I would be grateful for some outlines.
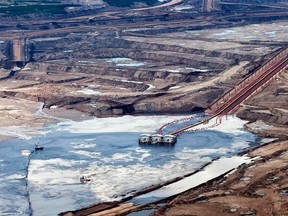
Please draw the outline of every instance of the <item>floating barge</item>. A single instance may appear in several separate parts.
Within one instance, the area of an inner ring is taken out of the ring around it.
[[[35,151],[42,150],[40,151],[44,150],[44,147],[42,146],[38,146],[40,145],[35,144]]]
[[[142,134],[141,136],[140,134],[139,141],[138,139],[139,144],[150,144],[154,145],[161,144],[170,144],[168,145],[175,144],[177,141],[177,137],[173,135],[167,134],[169,135],[155,134],[152,135],[148,134]]]
[[[80,183],[84,184],[90,182],[91,180],[91,179],[84,176],[80,177]]]

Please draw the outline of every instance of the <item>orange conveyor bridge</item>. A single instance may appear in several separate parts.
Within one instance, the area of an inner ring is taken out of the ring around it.
[[[168,123],[164,125],[158,130],[157,134],[162,134],[162,130],[169,125],[180,121],[191,120],[198,117],[205,119],[196,123],[176,130],[168,134],[176,136],[182,133],[193,130],[201,130],[217,126],[217,125],[221,124],[222,118],[225,115],[232,112],[245,100],[267,83],[277,74],[283,71],[287,68],[288,62],[288,48],[284,48],[279,52],[259,69],[248,77],[241,81],[238,85],[243,86],[243,83],[248,80],[249,83],[243,87],[236,91],[236,88],[232,89],[211,105],[209,109],[206,110],[210,111],[210,115],[205,115],[193,117],[186,118],[178,120]],[[215,118],[216,120],[215,124],[207,126],[207,122]],[[219,101],[226,97],[226,101],[219,106]],[[195,127],[200,125],[204,125],[203,128],[198,129],[194,129]],[[211,107],[216,104],[218,106],[212,111]],[[231,91],[235,91],[231,97]]]

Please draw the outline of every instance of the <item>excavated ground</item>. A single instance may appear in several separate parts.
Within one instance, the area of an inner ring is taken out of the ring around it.
[[[52,116],[79,119],[95,116],[102,117],[129,114],[182,114],[205,109],[218,97],[231,88],[269,58],[282,47],[287,45],[287,12],[285,4],[279,9],[246,5],[242,9],[234,9],[235,5],[224,5],[221,12],[209,13],[199,13],[202,1],[187,0],[163,9],[157,8],[152,11],[146,9],[140,10],[114,10],[91,15],[54,21],[48,20],[15,20],[6,18],[0,33],[0,96],[1,104],[0,109],[1,117],[0,140],[19,135],[31,136],[47,122],[54,122],[55,118],[47,118],[46,113]],[[187,192],[174,199],[168,200],[166,205],[160,208],[152,205],[157,210],[154,215],[243,215],[284,215],[288,211],[287,194],[287,155],[288,145],[287,140],[270,144],[257,150],[253,150],[248,154],[262,156],[255,162],[256,166],[242,167],[229,176],[202,187]],[[287,85],[288,75],[286,71],[270,82],[266,88],[254,95],[244,103],[238,113],[239,117],[252,121],[247,128],[263,136],[287,139],[288,109],[288,89]],[[28,62],[24,67],[14,67],[12,48],[12,41],[22,37],[26,37],[25,56]]]
[[[2,69],[1,88],[0,93],[2,100],[15,98],[44,103],[44,110],[58,117],[58,109],[75,110],[94,116],[102,117],[114,115],[133,114],[174,114],[189,113],[207,108],[211,102],[236,84],[256,67],[267,59],[282,46],[279,41],[286,42],[285,33],[287,22],[281,21],[276,23],[253,24],[245,26],[211,30],[183,31],[165,34],[130,36],[117,36],[114,30],[104,30],[87,33],[70,33],[63,36],[42,37],[27,39],[27,46],[31,48],[29,53],[31,61],[22,68],[6,69]],[[248,44],[247,37],[258,37],[258,42],[252,45]],[[276,35],[279,40],[275,42],[269,41],[272,35],[263,33],[268,32],[273,32],[272,36]],[[249,32],[239,41],[238,33],[245,34],[242,32]],[[2,46],[4,52],[8,43],[3,41]],[[138,30],[132,27],[124,34]],[[13,124],[10,118],[6,119]]]
[[[283,216],[287,214],[288,208],[287,195],[288,197],[288,183],[287,179],[288,175],[288,141],[275,142],[249,152],[249,156],[260,156],[260,158],[255,160],[252,164],[240,166],[236,171],[226,177],[214,181],[209,184],[203,186],[186,192],[178,196],[174,199],[168,201],[169,204],[159,208],[151,215],[156,216],[174,216],[187,215],[216,216],[221,215],[225,216],[232,215],[263,215],[268,216],[272,215]]]

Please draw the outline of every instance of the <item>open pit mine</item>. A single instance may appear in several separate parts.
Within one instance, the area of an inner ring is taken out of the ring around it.
[[[154,216],[199,215],[261,215],[286,215],[288,211],[287,193],[288,183],[288,84],[287,58],[288,54],[288,3],[284,0],[138,0],[114,1],[110,0],[28,1],[4,1],[0,5],[0,141],[0,179],[3,183],[0,188],[5,194],[0,196],[0,215],[76,215],[150,215]],[[11,157],[17,165],[12,167]],[[215,169],[217,174],[209,176]],[[48,175],[40,176],[45,171]]]

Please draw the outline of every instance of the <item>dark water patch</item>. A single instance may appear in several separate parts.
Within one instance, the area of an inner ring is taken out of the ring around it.
[[[134,212],[127,214],[127,216],[148,216],[155,211],[152,209],[148,209],[150,210],[145,210]]]
[[[111,6],[122,7],[126,7],[131,5],[137,2],[142,2],[147,4],[148,5],[152,5],[158,2],[157,0],[103,0],[106,2]]]

